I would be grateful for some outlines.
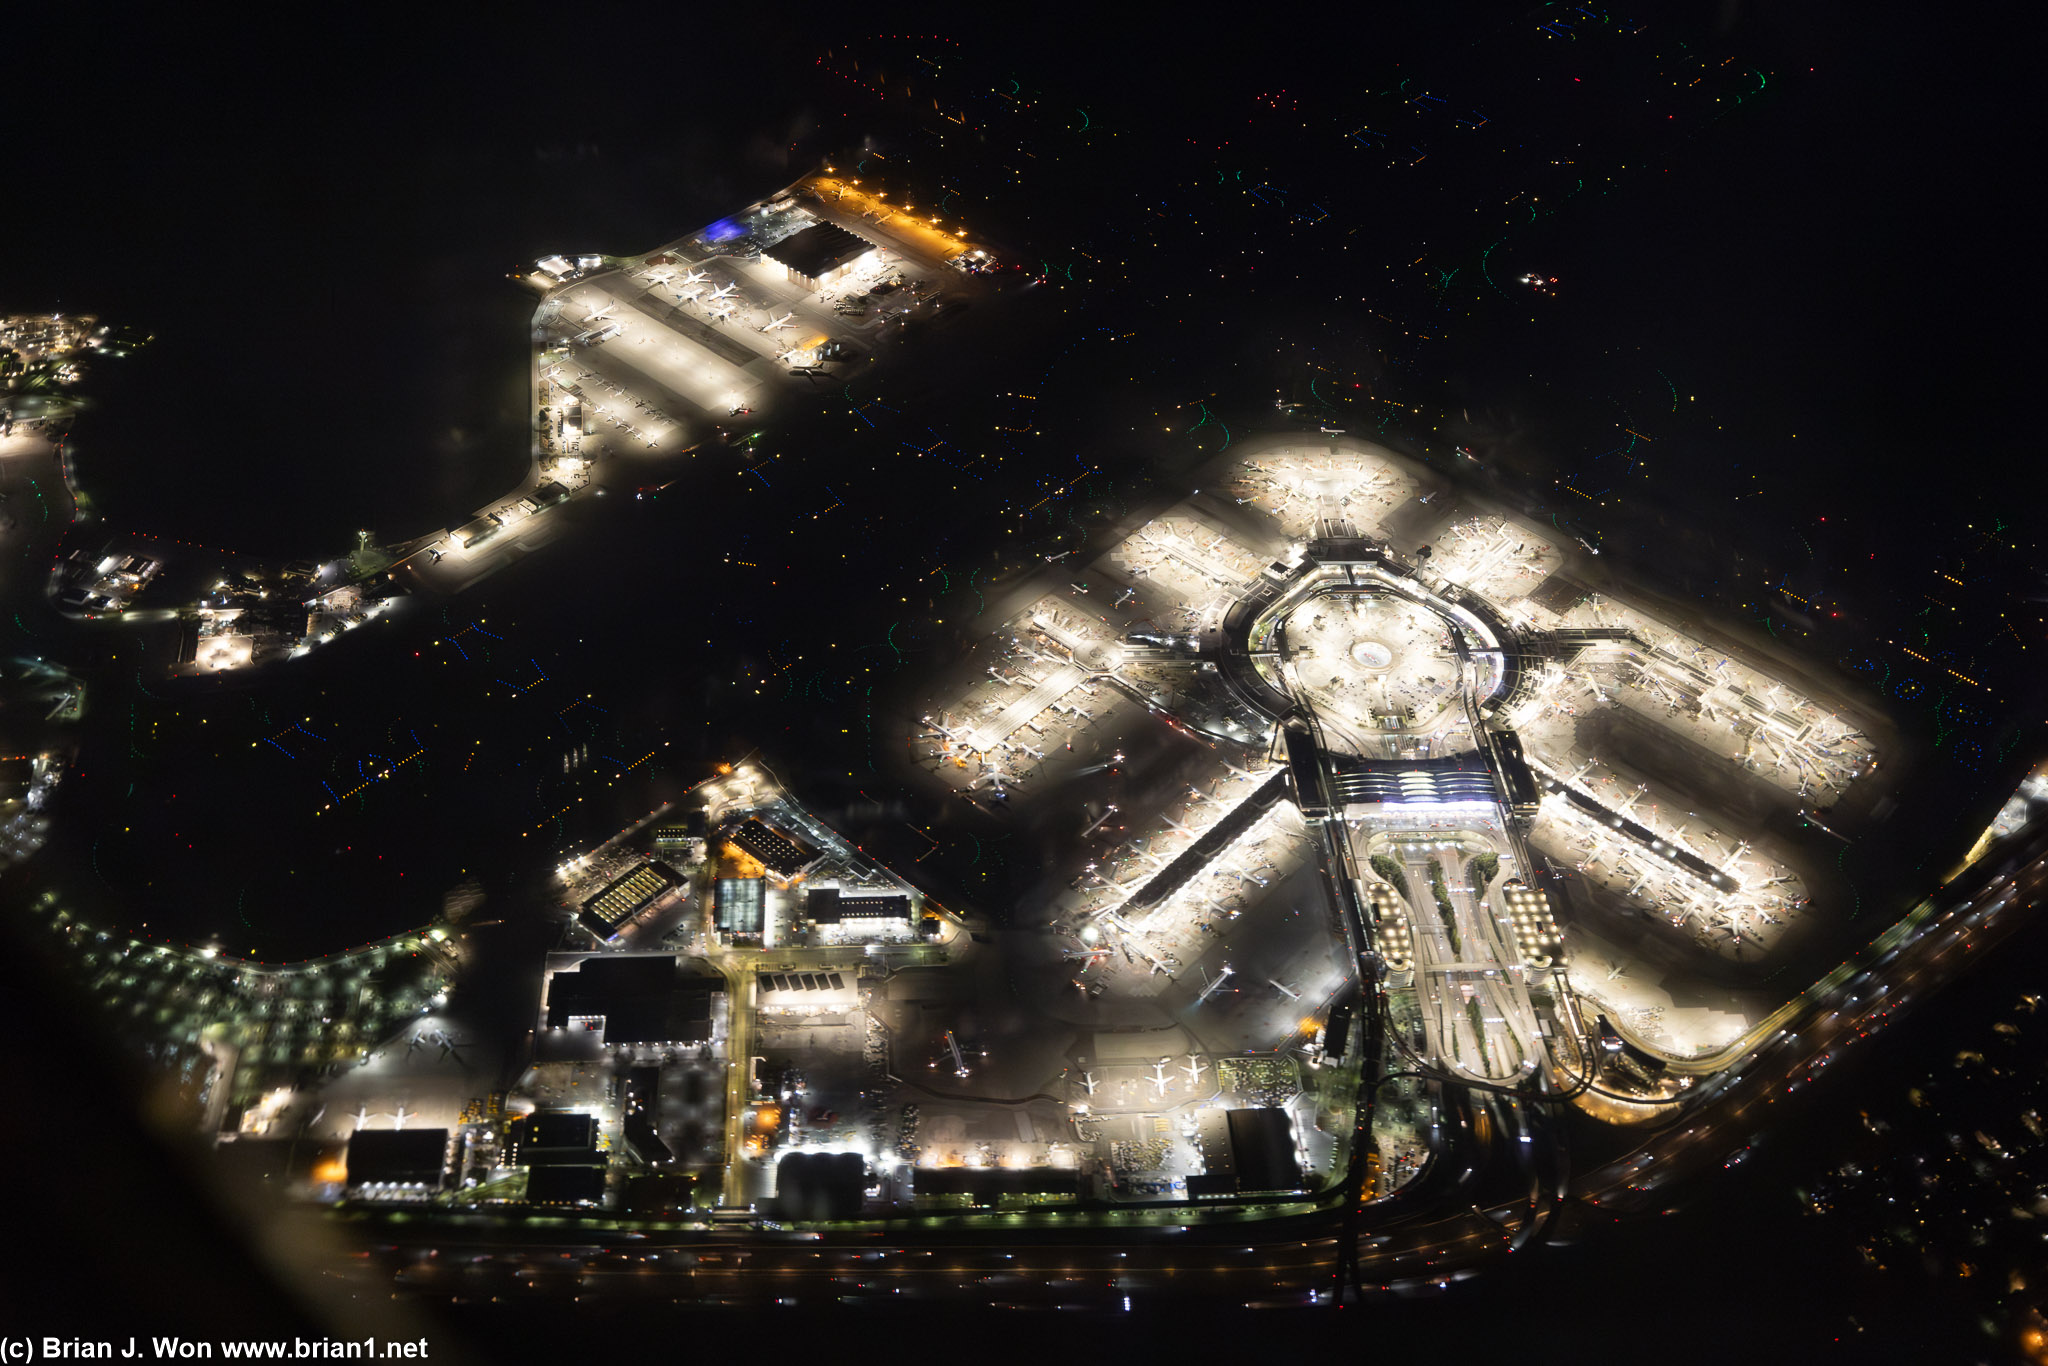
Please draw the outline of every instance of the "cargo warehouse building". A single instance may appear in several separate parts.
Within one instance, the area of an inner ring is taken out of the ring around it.
[[[762,250],[763,256],[785,267],[788,279],[813,291],[830,286],[855,269],[876,249],[875,244],[835,224],[818,223]]]
[[[600,940],[611,940],[625,925],[684,880],[675,870],[657,861],[651,861],[620,875],[583,902],[578,919],[581,924]]]
[[[547,985],[546,1025],[550,1029],[580,1028],[600,1033],[605,1045],[660,1046],[711,1041],[714,1036],[716,1004],[712,997],[724,995],[724,979],[715,974],[684,973],[674,955],[589,957],[573,968],[552,972]]]

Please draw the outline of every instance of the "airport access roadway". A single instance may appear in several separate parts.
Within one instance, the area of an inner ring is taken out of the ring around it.
[[[2038,822],[1945,888],[1911,940],[1894,946],[1881,935],[1858,970],[1733,1068],[1671,1103],[1672,1117],[1626,1152],[1568,1175],[1563,1123],[1540,1102],[1449,1088],[1437,1158],[1410,1187],[1364,1209],[1329,1206],[1288,1214],[1209,1210],[1184,1226],[1172,1209],[954,1218],[819,1234],[767,1232],[725,1234],[565,1219],[510,1222],[489,1214],[342,1209],[337,1216],[381,1250],[354,1264],[357,1277],[394,1281],[400,1293],[464,1301],[574,1299],[743,1303],[909,1300],[1117,1307],[1121,1299],[1300,1304],[1423,1291],[1480,1273],[1542,1238],[1674,1204],[1688,1181],[1732,1163],[1821,1069],[2028,923],[2048,879],[2048,823]]]
[[[339,1211],[373,1240],[382,1239],[402,1290],[468,1300],[544,1297],[823,1302],[847,1297],[1112,1306],[1124,1297],[1301,1304],[1425,1290],[1474,1274],[1546,1237],[1671,1204],[1686,1181],[1736,1160],[1765,1127],[1783,1122],[1782,1106],[1841,1050],[1886,1026],[1905,1003],[1951,977],[2028,917],[2048,872],[2048,822],[2013,837],[1801,996],[1714,1072],[1661,1102],[1613,1091],[1586,1077],[1565,1094],[1540,1097],[1423,1069],[1437,1113],[1432,1160],[1408,1186],[1381,1201],[1360,1200],[1379,1078],[1362,1092],[1347,1179],[1317,1202],[915,1217],[811,1234],[755,1230],[719,1234],[583,1216],[512,1221],[487,1212]],[[1574,1099],[1640,1123],[1601,1134],[1609,1154],[1573,1174],[1565,1103]],[[1350,947],[1366,984],[1378,977],[1356,905],[1340,896]],[[1366,1011],[1363,1054],[1381,1055],[1380,1010]]]

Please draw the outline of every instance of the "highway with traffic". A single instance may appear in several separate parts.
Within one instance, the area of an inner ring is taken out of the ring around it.
[[[381,1211],[345,1206],[338,1214],[374,1246],[356,1274],[394,1280],[401,1294],[474,1301],[593,1297],[767,1304],[903,1298],[1113,1308],[1131,1299],[1309,1305],[1426,1291],[1478,1273],[1548,1236],[1668,1208],[1686,1198],[1692,1183],[1733,1164],[1835,1058],[1887,1028],[1909,1003],[1930,994],[2027,924],[2048,879],[2048,823],[2036,823],[1914,910],[1914,937],[1883,933],[1795,1017],[1718,1077],[1697,1084],[1663,1107],[1669,1117],[1640,1127],[1640,1139],[1573,1173],[1569,1101],[1532,1099],[1439,1083],[1435,1155],[1421,1177],[1388,1199],[1352,1205],[1343,1193],[1314,1205],[1195,1209],[1185,1206],[893,1220],[830,1232],[720,1232],[592,1218],[496,1227],[471,1215]]]

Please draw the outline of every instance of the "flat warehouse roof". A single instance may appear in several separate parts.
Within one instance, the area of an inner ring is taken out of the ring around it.
[[[716,916],[719,928],[739,933],[757,933],[761,931],[765,917],[765,881],[758,878],[722,878],[717,881],[715,897]]]
[[[527,1197],[531,1203],[597,1203],[602,1201],[605,1191],[605,1169],[600,1166],[556,1166],[537,1168],[531,1171],[528,1178]]]
[[[349,1140],[345,1159],[349,1183],[355,1185],[377,1182],[404,1182],[439,1183],[446,1167],[449,1130],[443,1129],[427,1130],[358,1130]]]
[[[846,894],[836,887],[813,887],[806,893],[805,914],[818,923],[836,923],[843,919],[907,919],[910,914],[909,897],[903,893],[864,893]]]
[[[912,1176],[916,1194],[966,1194],[985,1200],[1008,1194],[1076,1194],[1079,1188],[1079,1174],[1071,1169],[1045,1168],[949,1168],[915,1168]]]
[[[733,841],[773,871],[786,876],[798,872],[815,857],[810,850],[768,826],[757,818],[751,818],[732,831]]]
[[[776,1169],[777,1207],[783,1218],[804,1219],[843,1219],[857,1216],[863,1200],[866,1183],[865,1160],[857,1153],[816,1154],[792,1153],[781,1159]]]
[[[1226,1115],[1239,1191],[1293,1190],[1301,1188],[1302,1178],[1295,1156],[1292,1131],[1284,1111],[1276,1108],[1229,1110]]]
[[[527,1117],[525,1144],[530,1148],[565,1148],[594,1150],[598,1139],[599,1122],[596,1116],[585,1112],[540,1111]]]
[[[675,957],[665,956],[644,957],[601,957],[586,959],[574,970],[559,970],[549,978],[547,1023],[559,1029],[575,1017],[604,1016],[607,1043],[698,1041],[709,1038],[712,1031],[711,993],[724,991],[723,977],[682,973]]]

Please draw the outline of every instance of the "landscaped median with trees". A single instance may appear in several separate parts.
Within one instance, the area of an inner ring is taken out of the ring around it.
[[[1454,953],[1462,957],[1460,938],[1455,922],[1453,906],[1448,896],[1441,863],[1433,857],[1428,862],[1431,890],[1445,927]]]

